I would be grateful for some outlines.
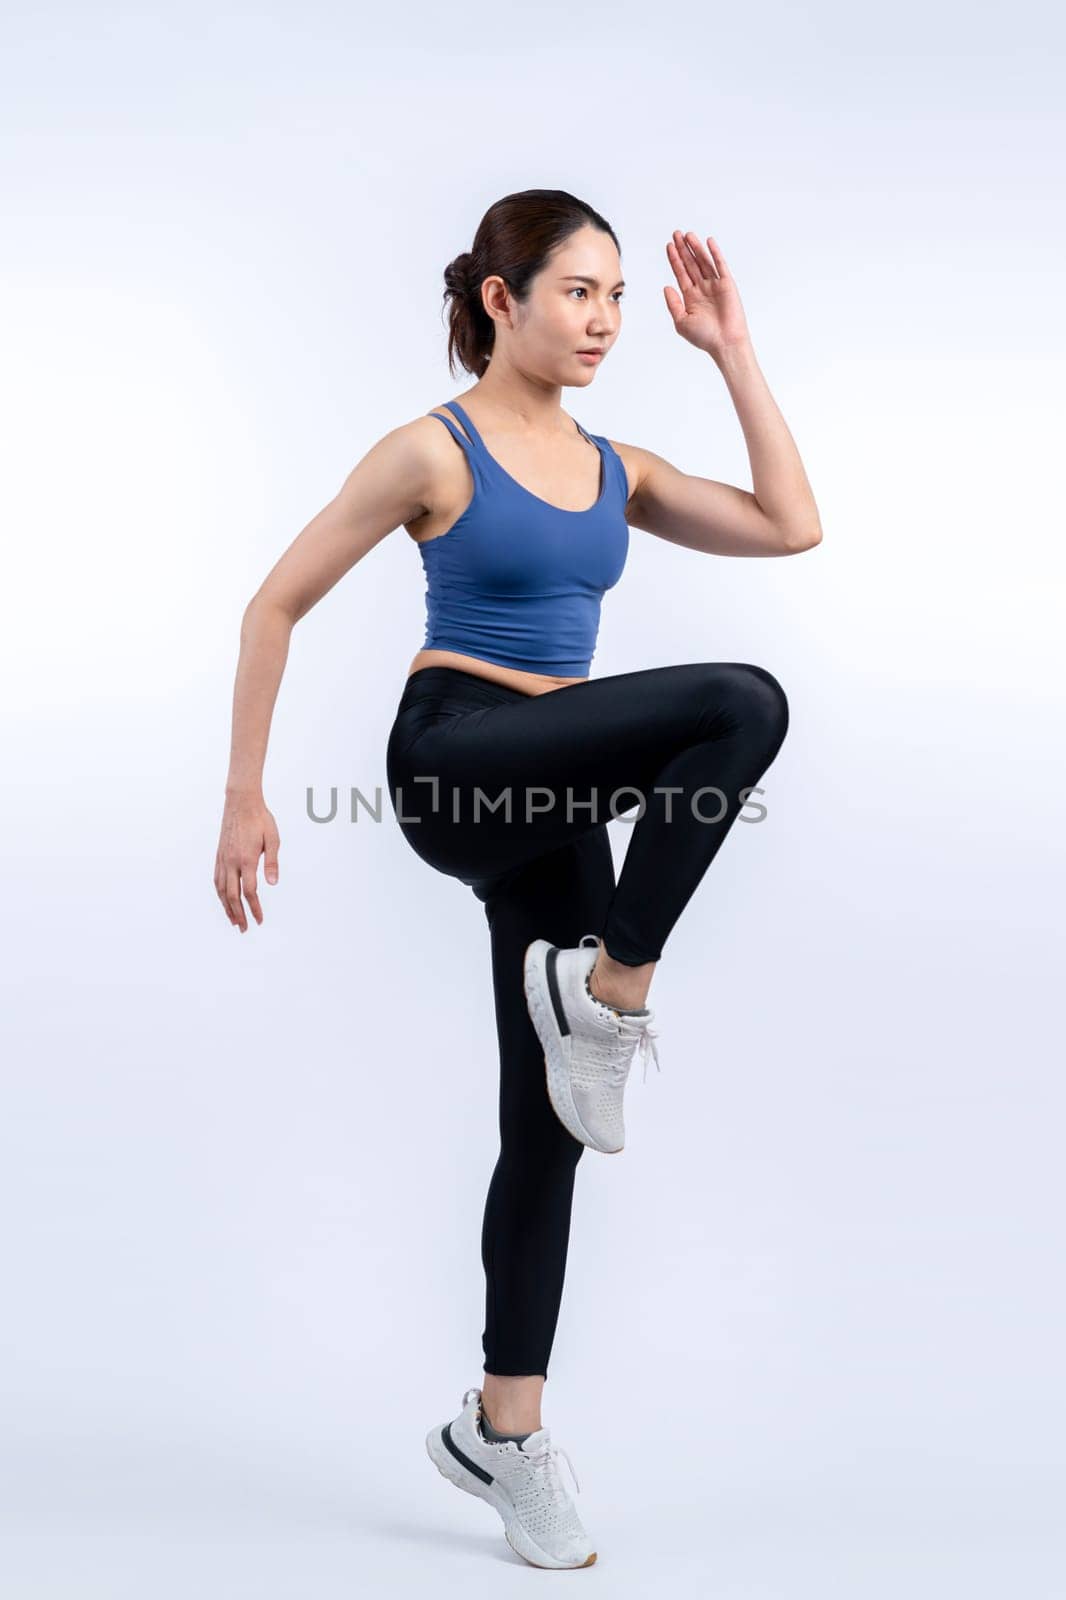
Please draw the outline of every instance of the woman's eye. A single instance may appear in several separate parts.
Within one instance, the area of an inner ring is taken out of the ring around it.
[[[584,286],[577,286],[569,292],[579,292],[583,294],[588,293]],[[624,291],[619,290],[615,292],[618,301],[620,302],[624,296]]]

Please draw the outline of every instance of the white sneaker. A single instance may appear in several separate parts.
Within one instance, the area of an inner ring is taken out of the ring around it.
[[[639,1015],[624,1014],[589,993],[585,983],[598,955],[599,939],[590,933],[574,948],[559,948],[544,940],[535,940],[525,950],[524,985],[529,1013],[544,1050],[548,1093],[555,1112],[568,1131],[583,1144],[604,1153],[618,1153],[624,1146],[623,1098],[635,1050],[641,1048],[645,1081],[649,1052],[660,1070],[655,1040],[658,1035],[649,1026],[654,1014],[649,1008]]]
[[[552,1444],[548,1427],[533,1431],[520,1447],[514,1440],[492,1443],[484,1438],[479,1430],[481,1389],[474,1386],[465,1392],[459,1417],[431,1429],[426,1438],[427,1452],[443,1476],[458,1487],[492,1504],[503,1518],[505,1537],[516,1553],[535,1566],[555,1569],[591,1566],[597,1555],[560,1477],[556,1457],[563,1454],[573,1474],[569,1456]]]

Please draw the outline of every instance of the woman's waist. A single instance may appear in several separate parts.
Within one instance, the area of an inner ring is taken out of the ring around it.
[[[429,702],[460,707],[500,704],[528,697],[526,691],[502,683],[477,672],[442,664],[432,664],[415,668],[406,679],[397,710],[398,715],[414,706],[423,706]]]

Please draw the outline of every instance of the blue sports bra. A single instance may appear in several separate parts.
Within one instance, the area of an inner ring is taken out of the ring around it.
[[[629,489],[622,460],[606,439],[580,432],[598,447],[602,463],[599,499],[588,510],[575,512],[558,508],[521,486],[490,456],[476,428],[457,401],[443,403],[466,427],[468,439],[450,419],[434,411],[466,453],[474,481],[473,499],[446,533],[419,543],[426,579],[427,628],[423,647],[454,651],[523,670],[569,677],[587,676],[596,645],[602,595],[621,578],[628,552],[629,528],[624,515]]]

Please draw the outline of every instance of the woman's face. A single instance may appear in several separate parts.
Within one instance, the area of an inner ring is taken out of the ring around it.
[[[623,286],[620,257],[610,235],[589,224],[571,235],[554,253],[532,282],[528,299],[523,305],[503,296],[502,280],[495,281],[502,298],[494,304],[510,310],[509,320],[496,319],[495,352],[525,374],[553,384],[583,387],[590,383],[620,333]],[[584,360],[579,352],[590,347],[604,351],[599,360]]]

